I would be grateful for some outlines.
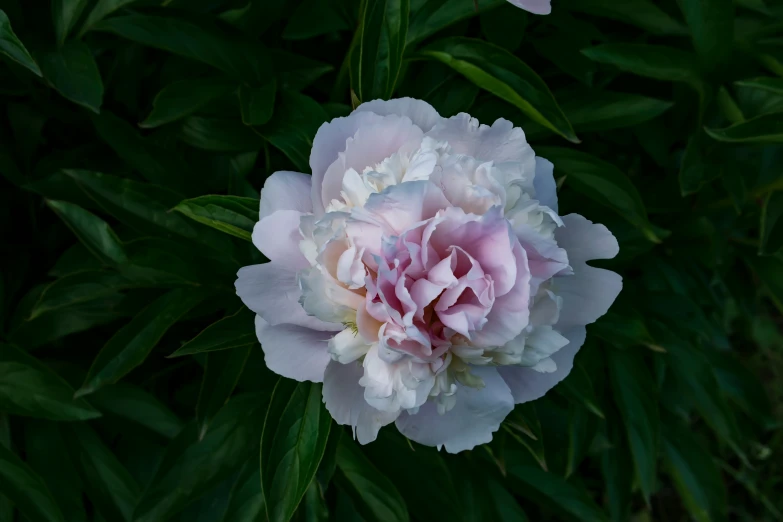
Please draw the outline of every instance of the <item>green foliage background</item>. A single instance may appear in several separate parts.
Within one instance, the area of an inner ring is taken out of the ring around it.
[[[783,336],[783,38],[783,2],[776,0],[553,0],[553,15],[536,17],[496,0],[440,0],[0,0],[0,230],[0,266],[0,521],[192,522],[309,521],[662,521],[781,520],[783,478]],[[264,261],[249,241],[263,180],[275,170],[307,170],[311,141],[320,123],[349,112],[356,101],[409,95],[426,100],[447,117],[465,110],[487,124],[502,116],[522,127],[538,153],[555,163],[563,214],[575,211],[608,226],[620,241],[621,255],[605,265],[623,274],[626,287],[611,312],[592,326],[570,377],[539,401],[518,406],[489,445],[454,456],[408,442],[388,427],[374,444],[362,447],[322,409],[319,386],[282,380],[265,368],[250,314],[233,293],[237,268]]]

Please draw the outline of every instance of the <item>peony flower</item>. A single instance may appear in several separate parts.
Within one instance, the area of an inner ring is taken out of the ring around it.
[[[507,0],[512,4],[532,13],[540,15],[546,15],[551,13],[551,0]]]
[[[588,260],[613,258],[619,245],[607,228],[575,214],[559,217],[552,163],[535,155],[522,130],[501,119],[486,127],[465,113],[444,119],[424,101],[405,99],[366,102],[350,115],[322,125],[314,140],[310,160],[312,175],[279,171],[268,178],[261,193],[260,218],[253,231],[253,242],[271,262],[240,269],[236,283],[237,295],[257,314],[256,329],[269,368],[282,376],[302,381],[323,382],[323,401],[338,424],[350,425],[361,444],[375,440],[380,428],[393,422],[405,436],[420,443],[457,452],[488,442],[515,404],[539,398],[570,373],[575,355],[585,339],[585,326],[605,313],[622,288],[620,275],[587,265]]]

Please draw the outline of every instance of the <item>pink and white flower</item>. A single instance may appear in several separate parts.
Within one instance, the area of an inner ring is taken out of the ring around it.
[[[551,0],[507,0],[512,4],[534,14],[543,15],[551,14]]]
[[[351,425],[360,443],[374,441],[381,427],[393,422],[404,435],[417,442],[458,452],[489,441],[514,404],[539,398],[571,372],[574,356],[585,340],[585,326],[605,313],[622,288],[620,275],[587,265],[588,260],[614,258],[619,244],[606,228],[575,214],[559,217],[552,163],[535,155],[522,130],[501,119],[486,127],[465,113],[444,119],[426,102],[409,98],[365,103],[350,115],[324,124],[315,137],[310,159],[312,175],[280,171],[268,178],[261,194],[260,219],[255,228],[252,241],[271,262],[240,269],[236,283],[237,295],[257,314],[256,329],[269,368],[286,378],[323,383],[323,400],[338,424]]]

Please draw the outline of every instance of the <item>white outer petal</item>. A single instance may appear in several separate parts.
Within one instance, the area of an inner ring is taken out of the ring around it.
[[[491,441],[494,432],[498,430],[501,423],[514,408],[514,401],[508,386],[500,376],[497,369],[492,367],[471,367],[472,373],[484,381],[485,387],[480,389],[458,386],[456,405],[442,416],[437,411],[437,406],[432,400],[423,405],[415,415],[404,413],[397,419],[396,425],[401,433],[412,440],[427,446],[445,447],[448,453],[457,453]]]
[[[299,270],[309,267],[310,263],[302,253],[299,245],[302,239],[299,229],[301,217],[305,214],[295,210],[279,210],[261,219],[255,224],[252,235],[253,244],[270,260],[284,265],[293,270]]]
[[[536,199],[544,206],[548,207],[558,213],[558,203],[556,183],[554,177],[554,165],[548,160],[540,157],[536,157],[536,167],[533,185],[536,192]]]
[[[291,324],[270,325],[261,316],[257,315],[255,323],[257,336],[265,355],[265,361],[268,368],[278,374],[299,381],[323,382],[324,372],[331,359],[327,349],[327,341],[335,333],[315,330]]]
[[[511,4],[521,8],[534,14],[543,15],[547,15],[551,13],[551,0],[508,0]]]
[[[356,110],[356,112],[368,111],[383,116],[393,114],[410,118],[424,133],[428,132],[441,118],[435,109],[429,104],[421,100],[406,97],[386,101],[379,99],[363,103]]]
[[[304,213],[312,212],[312,203],[310,198],[312,179],[310,175],[295,172],[283,171],[277,171],[267,178],[261,193],[259,213],[260,220],[279,210],[294,210]]]

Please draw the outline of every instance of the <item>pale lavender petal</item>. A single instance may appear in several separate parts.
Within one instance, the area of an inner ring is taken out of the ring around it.
[[[299,228],[302,213],[295,210],[279,210],[259,220],[254,227],[252,238],[254,245],[270,260],[287,266],[294,270],[303,269],[309,267],[309,263],[300,250],[299,245],[302,238]]]
[[[393,114],[410,118],[414,124],[421,128],[424,133],[428,132],[441,118],[437,112],[431,105],[424,101],[411,98],[398,98],[400,99],[386,100],[378,99],[363,103],[356,110],[357,112],[368,111],[383,116]]]
[[[267,178],[261,193],[259,219],[263,219],[279,210],[294,210],[304,213],[312,212],[311,189],[312,179],[310,175],[294,172],[278,171]]]
[[[323,400],[327,409],[338,424],[352,426],[354,437],[362,444],[366,444],[375,440],[381,427],[391,423],[398,417],[399,412],[387,412],[378,410],[369,405],[364,398],[364,388],[359,385],[359,380],[363,375],[364,371],[360,362],[342,364],[332,360],[326,368],[324,376],[323,395]]]
[[[593,223],[579,215],[571,214],[562,218],[565,226],[558,229],[555,234],[559,245],[567,250],[570,263],[574,271],[574,275],[554,277],[551,290],[563,298],[563,306],[557,326],[559,330],[568,329],[574,326],[590,324],[606,313],[622,289],[622,278],[617,273],[589,266],[584,262],[595,259],[610,259],[617,255],[619,249],[616,239],[605,226]]]
[[[288,323],[317,330],[341,330],[343,325],[325,322],[306,314],[299,302],[301,291],[297,281],[296,273],[282,265],[272,262],[264,264],[247,266],[240,269],[235,282],[236,293],[247,307],[260,316],[271,325]]]
[[[492,367],[474,367],[470,371],[485,382],[485,387],[481,389],[459,386],[456,404],[450,411],[440,415],[434,402],[430,401],[424,404],[415,415],[404,413],[397,419],[396,425],[401,433],[412,440],[427,446],[445,447],[448,453],[457,453],[491,441],[493,433],[498,430],[501,423],[513,409],[514,402],[510,389],[499,374],[497,369]]]
[[[541,204],[550,208],[556,212],[558,211],[558,204],[556,184],[554,177],[554,166],[550,161],[540,157],[535,157],[536,165],[535,176],[533,184],[536,194],[536,198]]]
[[[291,324],[270,325],[258,314],[255,323],[257,336],[265,355],[265,361],[268,368],[278,374],[299,381],[323,382],[325,370],[331,359],[328,350],[328,340],[336,333],[315,330]]]
[[[507,0],[512,4],[534,14],[543,15],[547,15],[551,13],[551,0]]]

